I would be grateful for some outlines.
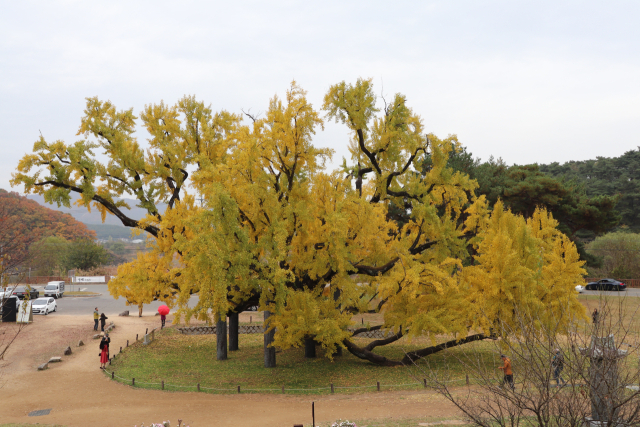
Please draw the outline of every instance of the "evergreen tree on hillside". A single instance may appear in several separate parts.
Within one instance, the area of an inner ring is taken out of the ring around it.
[[[586,194],[591,197],[604,196],[613,196],[618,197],[616,208],[620,213],[621,217],[620,226],[625,226],[636,232],[640,232],[640,148],[636,150],[631,150],[618,157],[609,158],[605,157],[599,157],[595,160],[577,161],[568,162],[561,165],[557,162],[540,166],[541,171],[556,178],[568,180],[574,180],[583,184]]]
[[[586,252],[583,244],[577,237],[596,237],[614,228],[620,220],[620,215],[616,209],[617,196],[600,192],[596,193],[588,192],[588,186],[571,175],[557,176],[545,172],[537,165],[518,165],[508,166],[500,159],[490,158],[486,163],[474,158],[465,147],[460,146],[450,156],[447,166],[467,174],[478,181],[478,187],[475,191],[477,196],[484,195],[492,207],[500,200],[514,213],[530,218],[538,207],[543,207],[550,211],[559,223],[558,229],[571,238],[576,244],[582,258],[591,266],[596,267],[600,265],[598,258]],[[423,165],[423,171],[429,170],[432,161],[428,158]],[[571,170],[571,165],[561,166],[554,164],[564,171]]]
[[[465,147],[460,146],[450,157],[447,166],[455,170],[466,173],[469,177],[478,181],[478,187],[475,191],[477,196],[484,195],[492,207],[499,199],[513,212],[527,217],[531,216],[537,207],[546,207],[560,223],[559,229],[574,240],[581,231],[597,235],[607,232],[618,224],[620,218],[615,208],[617,199],[614,195],[595,193],[580,181],[571,176],[564,176],[560,179],[544,171],[537,165],[518,165],[508,166],[500,159],[491,158],[485,162],[473,158]],[[432,161],[428,158],[423,165],[423,170],[429,170]]]

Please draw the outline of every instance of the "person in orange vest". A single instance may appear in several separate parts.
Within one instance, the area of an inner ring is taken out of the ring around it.
[[[510,359],[506,357],[507,356],[503,354],[502,353],[501,358],[504,364],[500,367],[497,369],[503,370],[504,376],[504,383],[509,385],[513,391],[515,388],[511,363]]]

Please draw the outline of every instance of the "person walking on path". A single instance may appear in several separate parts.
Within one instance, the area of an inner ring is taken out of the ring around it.
[[[108,319],[103,312],[100,316],[101,330],[103,332],[104,332],[104,328],[106,323],[106,319]]]
[[[109,334],[105,332],[105,336],[101,339],[100,346],[100,362],[101,364],[100,369],[105,369],[107,364],[109,360],[109,347],[110,341]]]
[[[167,316],[163,314],[162,313],[160,317],[161,319],[161,329],[163,329],[165,325],[166,317]]]
[[[98,330],[99,318],[100,318],[98,309],[96,306],[95,309],[93,313],[94,323],[94,331],[96,331]]]
[[[504,364],[497,369],[503,370],[504,377],[503,384],[508,384],[512,390],[515,390],[512,368],[510,359],[506,357],[507,356],[502,353],[501,358]]]
[[[551,365],[553,370],[553,376],[556,381],[558,386],[560,386],[560,381],[562,381],[563,385],[566,385],[566,381],[561,377],[561,373],[563,369],[564,365],[564,358],[559,348],[555,348],[555,354],[552,361]]]

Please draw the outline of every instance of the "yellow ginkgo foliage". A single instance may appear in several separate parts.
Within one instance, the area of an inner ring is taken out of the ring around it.
[[[379,365],[405,364],[447,347],[503,333],[498,324],[508,325],[517,332],[517,313],[532,314],[541,328],[553,323],[566,330],[572,317],[585,315],[573,289],[584,273],[575,246],[558,230],[556,221],[541,206],[530,219],[515,215],[498,204],[490,210],[484,198],[474,195],[478,183],[446,166],[450,153],[460,148],[456,135],[441,139],[425,132],[422,119],[407,106],[406,98],[399,93],[379,106],[370,80],[359,79],[355,84],[340,83],[330,87],[322,106],[324,116],[309,103],[304,92],[294,81],[284,98],[273,97],[263,117],[242,118],[226,112],[215,114],[189,96],[173,107],[162,104],[147,107],[140,118],[151,135],[149,152],[143,154],[133,137],[132,111],[117,113],[111,104],[90,99],[80,133],[97,137],[98,143],[82,141],[73,146],[39,141],[32,155],[25,156],[13,181],[60,203],[68,203],[69,191],[81,192],[85,206],[92,202],[121,218],[123,223],[147,231],[157,239],[153,251],[119,270],[112,292],[134,302],[161,299],[178,308],[178,318],[220,321],[254,304],[271,314],[267,326],[276,335],[270,346],[297,347],[310,342],[320,343],[330,358],[342,349]],[[350,156],[338,170],[327,170],[333,151],[313,145],[314,136],[328,118],[347,126]],[[353,340],[353,316],[362,313],[383,313],[383,324],[373,328],[389,330],[386,338],[362,346]],[[430,336],[433,345],[409,354],[401,360],[391,360],[376,353],[376,348],[407,336]],[[133,223],[120,210],[124,205],[116,196],[123,193],[133,194],[149,215]],[[102,147],[111,161],[106,165],[99,163],[86,151]],[[46,165],[48,176],[27,173],[38,165]],[[444,346],[437,342],[442,334],[456,337]],[[200,204],[184,191],[193,188],[201,197]],[[159,200],[168,203],[164,213],[158,211]],[[189,305],[191,295],[198,294],[198,303]]]
[[[583,272],[574,245],[556,229],[557,223],[542,209],[528,220],[503,210],[501,203],[490,213],[484,199],[473,196],[476,183],[467,176],[446,167],[448,155],[459,146],[454,136],[444,140],[423,133],[421,120],[407,106],[399,94],[378,118],[369,81],[360,81],[354,86],[343,84],[333,86],[325,99],[325,111],[354,131],[351,147],[353,165],[330,173],[321,168],[331,152],[313,147],[312,136],[322,122],[299,88],[293,84],[284,102],[274,97],[264,118],[238,130],[224,163],[205,165],[194,175],[194,183],[206,197],[206,209],[180,223],[186,234],[173,247],[183,255],[184,267],[178,280],[184,293],[196,282],[202,299],[196,308],[184,308],[186,314],[204,317],[211,311],[221,314],[252,298],[259,299],[260,307],[273,313],[268,326],[276,329],[274,345],[286,348],[312,340],[322,345],[330,358],[341,347],[362,358],[384,365],[402,364],[442,349],[436,343],[436,335],[449,334],[468,340],[483,339],[495,332],[497,321],[513,312],[514,307],[525,308],[550,322],[560,309],[569,315],[583,314],[572,290]],[[382,311],[385,329],[394,331],[388,338],[363,347],[353,342],[352,315]],[[408,355],[402,360],[390,360],[375,353],[375,348],[406,336],[429,335],[435,345]],[[421,168],[427,155],[431,159],[429,170]],[[163,228],[175,225],[170,220]]]

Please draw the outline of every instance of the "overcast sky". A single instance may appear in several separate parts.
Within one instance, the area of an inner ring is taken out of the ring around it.
[[[377,94],[405,93],[410,106],[423,117],[427,130],[443,137],[455,133],[477,158],[501,157],[509,164],[544,163],[617,156],[640,145],[640,1],[599,1],[317,1],[149,2],[27,1],[1,1],[0,28],[0,188],[9,189],[9,179],[20,158],[31,149],[40,132],[49,140],[75,141],[86,97],[94,96],[114,102],[119,109],[133,108],[136,113],[145,105],[163,100],[170,105],[186,94],[194,94],[217,110],[262,112],[273,94],[283,95],[293,78],[308,91],[308,98],[318,109],[329,86],[343,80],[354,82],[358,77],[373,78]],[[347,154],[347,133],[343,125],[330,125],[316,137],[316,145],[335,148],[334,164]]]

